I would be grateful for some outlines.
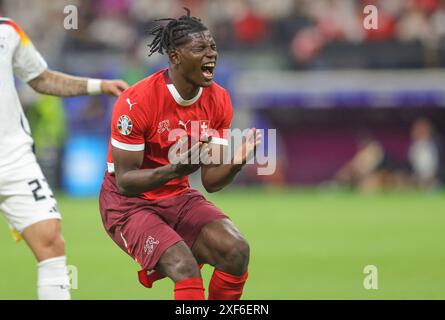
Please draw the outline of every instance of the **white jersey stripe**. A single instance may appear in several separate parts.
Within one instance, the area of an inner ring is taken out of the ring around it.
[[[143,151],[145,148],[145,144],[128,144],[120,142],[112,138],[111,140],[111,144],[115,147],[123,150],[130,151]]]
[[[220,138],[216,137],[212,137],[210,143],[217,144],[217,145],[221,145],[228,146],[228,144],[229,144],[227,139]]]
[[[111,163],[107,162],[107,171],[111,174],[115,173],[114,163]]]

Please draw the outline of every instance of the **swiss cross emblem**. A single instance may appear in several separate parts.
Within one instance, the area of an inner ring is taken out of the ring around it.
[[[200,120],[199,125],[200,123],[200,132],[201,136],[203,134],[207,134],[209,129],[209,120]]]
[[[164,121],[160,121],[158,125],[158,130],[156,131],[160,134],[161,134],[165,131],[171,132],[170,131],[170,124],[169,120],[162,120]]]

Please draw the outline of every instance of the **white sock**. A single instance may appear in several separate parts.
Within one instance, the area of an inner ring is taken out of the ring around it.
[[[70,300],[70,281],[66,264],[66,256],[62,256],[45,260],[38,263],[38,300]]]

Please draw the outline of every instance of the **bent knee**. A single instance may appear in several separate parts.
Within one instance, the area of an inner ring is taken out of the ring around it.
[[[191,278],[195,278],[200,277],[200,271],[196,260],[192,257],[193,258],[180,259],[176,259],[173,261],[165,262],[161,265],[159,265],[160,271],[169,277],[175,282]]]
[[[190,278],[200,277],[200,272],[199,267],[195,258],[188,247],[186,247],[185,243],[180,243],[168,249],[161,257],[159,261],[157,266],[157,270],[171,278],[175,282]]]
[[[45,249],[49,250],[58,251],[62,251],[64,250],[65,242],[60,232],[55,231],[45,235],[40,239],[40,246]]]
[[[177,275],[178,275],[182,278],[186,279],[189,278],[198,277],[200,274],[199,268],[197,263],[195,259],[194,258],[190,258],[188,259],[182,260],[178,262],[174,265],[174,269]]]
[[[248,242],[243,238],[236,238],[238,239],[233,239],[223,252],[221,252],[222,260],[219,264],[221,270],[231,274],[238,275],[244,274],[247,270],[248,265],[249,261],[250,249]]]

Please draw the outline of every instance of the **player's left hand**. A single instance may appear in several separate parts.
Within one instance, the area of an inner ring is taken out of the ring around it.
[[[256,130],[256,128],[251,128],[248,132],[241,146],[237,150],[234,157],[233,162],[235,164],[242,165],[246,164],[249,159],[254,156],[256,151],[256,147],[261,143],[262,137],[261,132]]]
[[[105,94],[117,97],[125,90],[130,86],[124,81],[120,80],[102,80],[101,85],[101,90],[103,94]]]

